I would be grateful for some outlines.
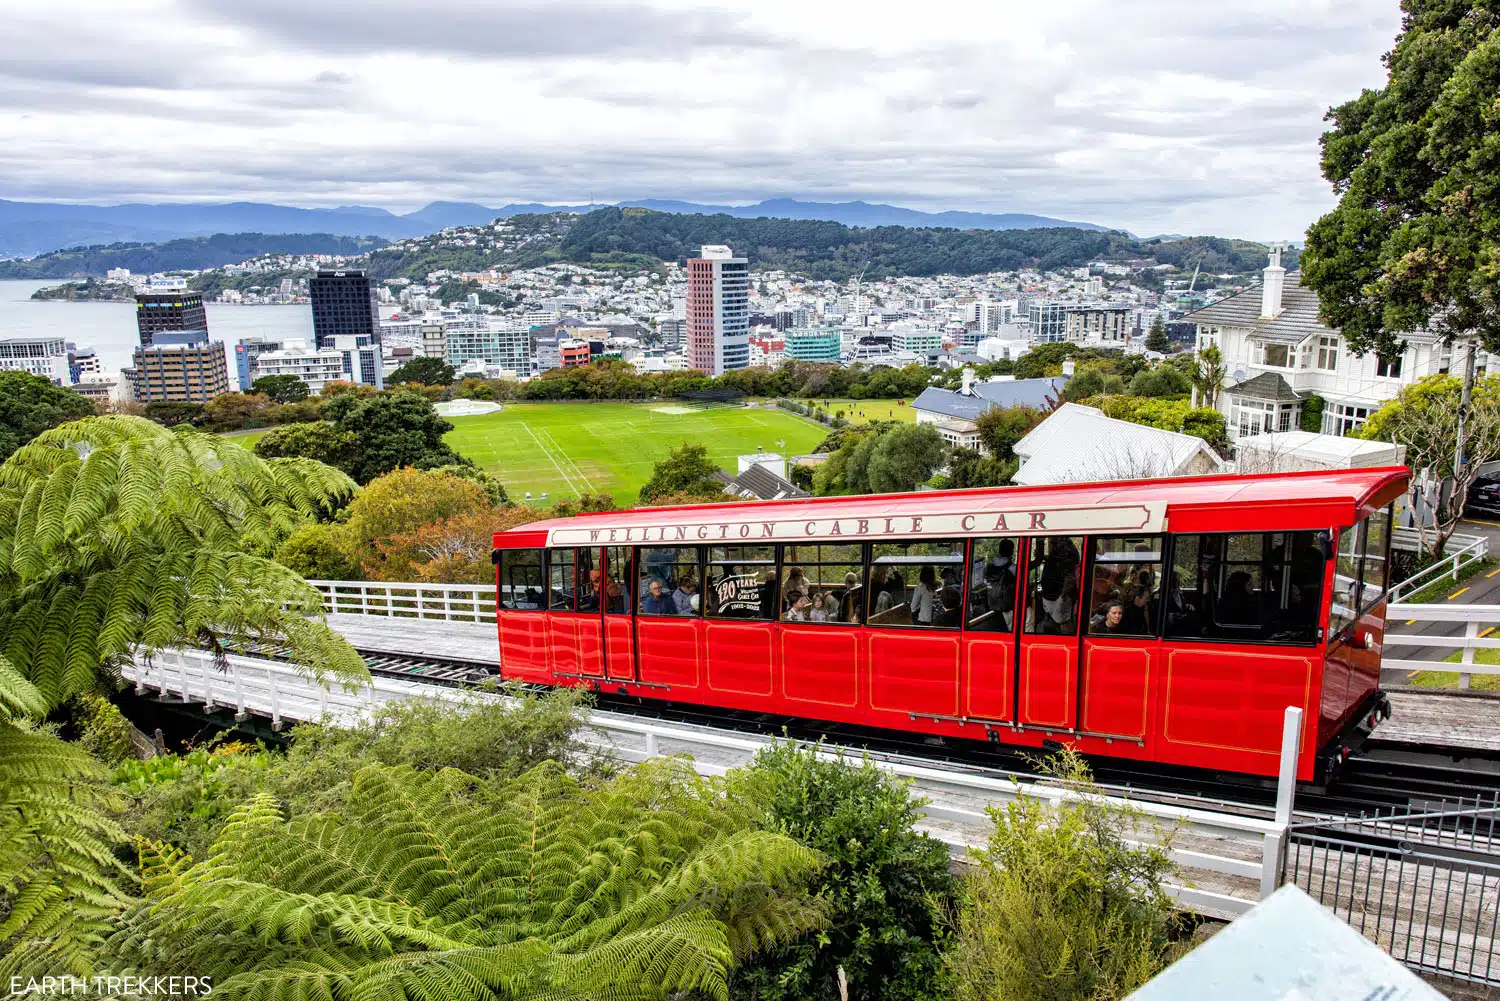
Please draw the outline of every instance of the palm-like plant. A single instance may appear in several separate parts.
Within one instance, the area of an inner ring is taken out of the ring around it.
[[[207,857],[198,863],[156,846],[142,857],[148,895],[109,944],[117,962],[144,970],[213,977],[213,993],[236,999],[453,998],[658,998],[693,990],[727,998],[727,973],[741,958],[821,925],[824,912],[805,892],[821,858],[787,837],[753,829],[750,801],[696,776],[683,762],[645,765],[590,790],[554,765],[543,765],[514,780],[479,780],[453,769],[437,774],[373,765],[358,772],[349,804],[341,816],[318,815],[288,825],[273,800],[261,796],[237,811]]]
[[[0,463],[0,974],[82,969],[107,916],[125,902],[111,878],[120,874],[106,846],[121,836],[101,811],[109,796],[97,766],[85,754],[25,725],[95,682],[135,650],[249,637],[283,646],[321,675],[348,678],[367,676],[357,654],[322,622],[318,594],[292,572],[260,555],[295,526],[354,488],[345,475],[307,460],[262,460],[245,449],[193,431],[169,431],[139,418],[82,419],[43,433]]]

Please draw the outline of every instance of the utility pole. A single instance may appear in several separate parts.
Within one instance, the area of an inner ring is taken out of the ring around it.
[[[1465,461],[1464,453],[1466,422],[1470,407],[1475,376],[1475,359],[1476,349],[1474,339],[1469,339],[1458,414],[1457,431],[1457,440],[1454,463],[1454,472],[1455,482],[1460,475]]]

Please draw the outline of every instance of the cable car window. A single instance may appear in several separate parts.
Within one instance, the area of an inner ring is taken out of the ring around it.
[[[962,617],[965,546],[963,540],[878,543],[872,546],[868,586],[870,605],[868,624],[883,626],[913,626],[933,628],[958,628]]]
[[[570,549],[548,549],[549,579],[549,608],[554,611],[572,611],[575,594],[574,563],[574,551]]]
[[[639,610],[642,615],[673,615],[694,616],[700,613],[701,597],[698,593],[699,579],[699,551],[697,547],[665,547],[661,548],[640,548],[637,553],[640,592]]]
[[[975,539],[968,581],[968,629],[972,631],[992,631],[1009,632],[1013,631],[1017,577],[1016,556],[1018,540],[1012,537]]]
[[[604,579],[605,611],[610,614],[630,614],[632,608],[631,599],[633,577],[631,571],[631,560],[632,550],[628,547],[607,547],[605,551],[606,566]]]
[[[863,596],[860,584],[863,561],[863,545],[788,545],[783,547],[783,576],[780,582],[780,614],[783,621],[840,624],[859,624],[863,614]]]
[[[599,608],[599,599],[602,580],[602,571],[596,564],[597,550],[591,547],[576,549],[577,611],[582,612],[597,612]]]
[[[1335,568],[1332,602],[1330,610],[1330,636],[1336,636],[1343,632],[1357,617],[1360,600],[1360,566],[1364,523],[1360,523],[1340,531]]]
[[[1365,534],[1362,552],[1362,570],[1361,575],[1362,595],[1361,608],[1367,608],[1382,598],[1388,586],[1390,529],[1392,512],[1390,507],[1372,515],[1366,520]]]
[[[1163,607],[1166,635],[1171,638],[1240,642],[1263,642],[1300,645],[1316,643],[1325,564],[1314,532],[1174,535],[1172,564]]]
[[[1091,540],[1093,561],[1092,565],[1088,631],[1090,635],[1155,637],[1162,559],[1162,536],[1096,538]]]
[[[718,618],[750,620],[774,620],[777,615],[777,592],[775,546],[712,546],[707,549],[706,586],[704,594],[707,615]]]
[[[543,608],[544,594],[543,551],[539,549],[517,549],[513,550],[502,550],[499,574],[499,590],[500,606],[505,609],[516,610],[535,610]]]
[[[1026,634],[1076,636],[1081,562],[1082,537],[1037,537],[1032,540],[1024,624]]]

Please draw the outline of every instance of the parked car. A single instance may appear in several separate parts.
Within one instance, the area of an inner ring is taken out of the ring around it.
[[[1486,474],[1473,483],[1468,491],[1465,507],[1466,514],[1482,514],[1500,517],[1500,474]]]

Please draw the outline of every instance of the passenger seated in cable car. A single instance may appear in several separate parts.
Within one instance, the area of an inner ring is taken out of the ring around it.
[[[694,600],[696,588],[696,581],[690,574],[683,574],[679,581],[677,587],[670,596],[677,614],[691,614],[696,607]]]
[[[801,590],[791,587],[786,593],[787,607],[783,615],[784,621],[803,622],[811,621],[809,611],[811,603]]]
[[[859,575],[853,572],[846,572],[844,591],[840,599],[840,609],[837,617],[839,622],[856,624],[860,622],[863,594],[859,584]]]
[[[620,582],[616,580],[610,580],[607,585],[606,594],[606,610],[611,613],[623,614],[628,612]]]
[[[1125,605],[1117,599],[1106,603],[1099,614],[1095,615],[1090,621],[1090,633],[1108,635],[1117,634],[1126,636],[1130,632],[1125,623]]]
[[[642,614],[653,615],[671,615],[676,614],[676,606],[671,596],[664,591],[661,581],[653,577],[649,581],[647,594],[642,598],[640,610]]]

